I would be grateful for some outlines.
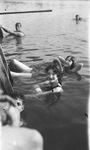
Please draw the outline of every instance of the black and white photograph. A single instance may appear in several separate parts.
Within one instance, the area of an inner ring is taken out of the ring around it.
[[[0,150],[71,150],[90,150],[90,100],[89,96],[90,74],[90,63],[89,59],[90,51],[90,0],[0,0]]]

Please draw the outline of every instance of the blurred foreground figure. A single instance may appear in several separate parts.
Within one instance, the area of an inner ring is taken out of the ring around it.
[[[35,130],[32,129],[22,128],[19,127],[20,119],[20,112],[16,105],[16,104],[15,100],[10,97],[11,96],[6,95],[2,95],[0,89],[0,150],[43,150],[43,139],[39,132]]]
[[[1,127],[1,139],[0,137],[1,141],[1,147],[0,149],[3,150],[43,150],[43,141],[41,136],[38,131],[30,129],[22,128],[10,127],[4,126],[6,127]]]

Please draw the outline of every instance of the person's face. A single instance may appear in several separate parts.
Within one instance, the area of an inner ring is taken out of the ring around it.
[[[16,27],[16,31],[20,31],[21,27],[21,25],[19,23]]]
[[[16,104],[17,108],[21,111],[20,112],[24,110],[24,106],[22,100],[18,98],[17,97]]]
[[[52,83],[58,80],[57,76],[58,75],[54,73],[53,69],[51,69],[49,70],[47,75],[49,80],[51,81],[49,82],[53,82]]]
[[[71,57],[69,57],[65,60],[72,64],[72,62]]]

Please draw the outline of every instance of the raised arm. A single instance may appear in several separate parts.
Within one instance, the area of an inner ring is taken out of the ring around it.
[[[8,33],[13,34],[15,32],[12,32],[9,30],[3,27],[1,27],[4,31]]]
[[[71,63],[73,62],[66,61],[62,56],[58,56],[59,59],[63,65],[67,66],[71,66]]]
[[[16,36],[20,36],[20,37],[25,35],[21,32],[14,32],[7,29],[3,27],[1,27],[3,30],[11,35]]]
[[[83,67],[83,63],[78,63],[72,70],[72,72],[77,72]]]

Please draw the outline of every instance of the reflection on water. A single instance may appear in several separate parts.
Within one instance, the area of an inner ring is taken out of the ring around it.
[[[88,42],[88,28],[89,8],[90,2],[80,1],[69,2],[61,1],[34,1],[36,0],[22,3],[9,3],[8,4],[7,11],[11,10],[11,11],[47,9],[53,9],[52,13],[43,13],[15,15],[11,15],[3,16],[3,20],[0,15],[1,24],[9,29],[13,30],[14,24],[19,21],[23,24],[22,28],[26,36],[22,38],[18,38],[4,39],[2,42],[2,46],[4,50],[6,57],[7,61],[9,61],[14,58],[15,58],[29,66],[33,66],[33,77],[30,79],[20,79],[14,80],[14,88],[19,91],[25,94],[30,96],[26,101],[26,109],[25,107],[27,127],[34,128],[38,130],[43,135],[44,139],[44,150],[67,150],[65,149],[74,150],[88,150],[87,141],[87,118],[85,114],[88,114],[87,109],[89,90],[89,80],[90,78],[89,73]],[[65,92],[61,95],[52,95],[40,97],[33,96],[31,88],[33,85],[44,80],[45,80],[45,76],[44,69],[46,65],[59,55],[62,55],[64,58],[68,55],[74,55],[78,62],[82,62],[84,65],[80,71],[78,76],[73,74],[64,76],[62,85]],[[81,22],[77,24],[73,19],[77,13],[86,20]],[[3,12],[8,3],[3,3],[0,7]]]

